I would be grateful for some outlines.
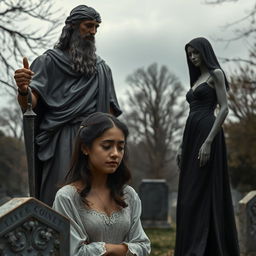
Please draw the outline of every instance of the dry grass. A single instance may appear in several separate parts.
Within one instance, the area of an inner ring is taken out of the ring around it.
[[[174,227],[169,229],[145,229],[146,234],[147,234],[151,241],[151,256],[173,256],[175,241],[175,231]]]

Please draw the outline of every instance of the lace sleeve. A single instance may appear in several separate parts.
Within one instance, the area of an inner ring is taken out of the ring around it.
[[[128,249],[127,256],[135,255],[138,256],[145,256],[149,255],[151,250],[150,245],[150,241],[146,234],[145,233],[142,227],[140,219],[141,213],[141,202],[136,192],[131,188],[131,193],[129,203],[131,207],[131,226],[126,241],[124,242],[128,247]]]

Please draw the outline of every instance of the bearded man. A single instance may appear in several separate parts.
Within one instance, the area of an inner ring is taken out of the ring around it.
[[[61,183],[69,170],[73,144],[73,141],[79,127],[81,120],[88,115],[96,111],[109,112],[118,117],[121,113],[116,97],[111,71],[104,61],[100,57],[96,55],[95,41],[94,37],[101,22],[100,14],[93,8],[83,5],[79,5],[73,9],[67,18],[58,42],[53,49],[48,50],[42,55],[36,58],[33,62],[30,69],[26,57],[23,61],[24,68],[16,70],[14,78],[18,87],[18,101],[22,109],[26,109],[29,84],[32,90],[32,105],[39,118],[39,127],[36,138],[37,153],[37,157],[40,163],[40,169],[39,180],[36,193],[38,198],[49,205],[52,205],[57,189],[57,185]]]

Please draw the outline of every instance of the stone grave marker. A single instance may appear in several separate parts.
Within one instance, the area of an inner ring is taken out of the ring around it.
[[[0,256],[69,256],[69,244],[70,225],[68,219],[55,211],[51,208],[35,198],[28,197],[24,198],[13,198],[0,207]]]
[[[142,204],[142,214],[141,219],[144,227],[159,228],[167,228],[171,225],[167,222],[168,218],[168,187],[164,179],[143,179],[139,189],[139,194]]]
[[[256,256],[256,190],[248,193],[243,199],[239,201],[239,222],[238,224],[240,248],[241,256]]]

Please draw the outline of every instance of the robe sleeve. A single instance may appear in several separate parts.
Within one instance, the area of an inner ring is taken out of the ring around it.
[[[61,189],[57,193],[53,205],[53,209],[57,211],[65,216],[69,218],[70,222],[70,255],[75,256],[90,256],[94,255],[97,256],[101,256],[106,253],[105,242],[94,242],[87,244],[88,240],[88,236],[85,230],[78,212],[78,208],[74,204],[75,200],[72,200],[72,197],[67,193]]]
[[[113,110],[115,114],[115,116],[118,116],[122,114],[122,112],[119,106],[116,95],[114,85],[112,74],[111,72],[111,76],[110,91],[110,106]]]
[[[141,213],[141,202],[136,192],[131,188],[130,187],[131,192],[130,193],[130,198],[129,203],[131,206],[131,226],[128,234],[124,243],[128,246],[128,249],[127,256],[145,256],[150,255],[151,248],[150,245],[150,241],[146,234],[145,233],[142,227],[140,219]]]
[[[111,68],[106,64],[105,63],[108,76],[109,83],[109,100],[110,108],[113,110],[114,114],[116,117],[122,114],[122,110],[120,108],[117,98],[115,90],[113,78]]]
[[[49,81],[49,69],[52,69],[52,65],[51,60],[46,54],[42,54],[44,55],[39,56],[35,59],[31,65],[31,70],[35,73],[31,81],[30,87],[38,93],[43,101],[46,101],[48,91]]]

